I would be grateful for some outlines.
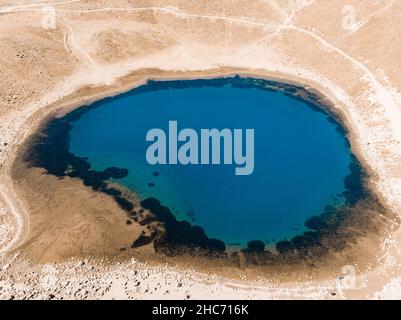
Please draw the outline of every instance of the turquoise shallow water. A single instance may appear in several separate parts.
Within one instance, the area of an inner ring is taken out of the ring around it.
[[[215,79],[184,81],[154,82],[125,94],[98,102],[73,122],[70,134],[70,152],[78,156],[87,158],[93,169],[100,170],[114,166],[128,169],[128,176],[117,181],[138,193],[141,198],[155,197],[172,210],[177,218],[203,227],[209,237],[221,239],[228,244],[245,244],[251,240],[263,240],[267,243],[290,238],[305,231],[304,221],[312,216],[319,215],[327,205],[339,205],[343,203],[344,179],[350,173],[351,153],[345,135],[329,115],[302,101],[278,91],[265,90],[248,79]],[[146,132],[153,128],[163,128],[167,133],[169,120],[177,120],[179,129],[224,128],[253,128],[255,132],[255,170],[251,176],[235,176],[234,171],[235,165],[161,165],[151,166],[146,161],[145,155],[149,142],[145,141]]]

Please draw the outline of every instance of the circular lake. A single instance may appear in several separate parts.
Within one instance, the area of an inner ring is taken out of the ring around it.
[[[185,220],[194,225],[201,226],[209,237],[222,240],[228,245],[244,245],[251,240],[261,240],[270,244],[300,234],[306,230],[304,223],[308,218],[321,214],[327,206],[339,206],[345,202],[345,178],[350,175],[351,151],[345,134],[337,122],[328,114],[309,102],[293,96],[297,87],[278,84],[283,90],[266,89],[266,85],[275,86],[275,82],[236,77],[223,79],[151,82],[127,93],[97,102],[73,121],[70,133],[70,152],[79,157],[85,157],[94,170],[103,170],[111,166],[128,169],[128,176],[115,181],[133,190],[142,199],[154,197],[171,210],[178,220]],[[149,165],[146,159],[146,151],[150,144],[145,138],[150,129],[161,128],[168,134],[169,120],[178,122],[178,129],[191,128],[198,132],[202,129],[254,129],[254,172],[249,175],[235,175],[236,164],[208,165]]]

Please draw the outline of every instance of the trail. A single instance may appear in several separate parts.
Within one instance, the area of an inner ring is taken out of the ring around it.
[[[7,252],[11,249],[16,245],[18,241],[20,241],[23,236],[24,230],[28,229],[28,219],[26,222],[23,217],[28,217],[23,207],[19,204],[17,199],[6,189],[5,190],[4,185],[0,184],[0,194],[2,198],[12,214],[15,216],[16,231],[12,239],[4,246],[0,248],[0,255],[1,255]]]
[[[68,1],[60,2],[40,3],[32,4],[20,5],[8,6],[4,7],[0,7],[0,14],[3,13],[8,13],[13,12],[20,11],[20,9],[32,8],[39,7],[44,8],[42,7],[51,6],[55,6],[69,4],[73,3],[82,2],[82,0],[72,0]]]
[[[77,42],[73,31],[70,25],[64,20],[64,25],[67,27],[68,31],[65,35],[64,40],[64,45],[67,51],[73,55],[79,60],[83,62],[90,68],[97,69],[98,65],[87,52],[80,47]]]

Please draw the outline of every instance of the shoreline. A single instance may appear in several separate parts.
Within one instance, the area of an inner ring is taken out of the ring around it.
[[[114,190],[110,189],[107,180],[100,180],[108,185],[99,188],[99,180],[106,171],[95,173],[100,178],[92,177],[93,173],[91,169],[91,177],[87,177],[88,169],[79,169],[86,160],[76,156],[68,150],[67,141],[64,142],[64,138],[69,136],[69,128],[64,128],[65,123],[71,124],[84,114],[97,107],[103,101],[113,98],[105,98],[88,105],[82,106],[61,117],[51,117],[43,123],[40,133],[34,134],[36,136],[26,148],[32,155],[26,159],[30,166],[47,169],[48,174],[52,174],[60,177],[69,176],[84,181],[85,186],[91,186],[95,192],[103,192],[114,198],[129,215],[132,207],[128,199],[121,198],[120,194],[116,195]],[[366,186],[368,175],[354,154],[349,142],[348,131],[340,121],[340,115],[333,114],[327,105],[331,102],[315,90],[308,90],[298,84],[297,86],[259,78],[245,77],[236,75],[229,77],[218,77],[210,80],[217,81],[216,86],[221,86],[227,83],[241,87],[249,87],[269,91],[281,92],[303,102],[306,108],[310,108],[314,111],[323,113],[341,134],[350,151],[351,159],[350,168],[354,168],[344,178],[345,187],[344,191],[345,203],[337,207],[341,208],[353,205],[372,197],[369,190]],[[156,90],[162,90],[175,84],[177,80],[172,81],[167,79],[155,82],[165,82],[167,86],[156,84],[157,88],[153,88],[153,82],[141,85],[119,96],[123,99],[125,94],[129,95]],[[74,170],[73,174],[64,172],[58,164],[58,158],[49,163],[46,154],[58,153],[59,149],[65,155],[60,161],[72,157],[76,160],[67,160],[71,167],[69,171]],[[273,247],[277,244],[282,246],[284,242],[288,242],[299,236],[305,237],[303,232],[309,230],[304,230],[288,237],[277,239]],[[320,218],[328,213],[323,210],[315,216],[311,216],[307,219]],[[206,85],[209,80],[199,79],[189,81],[198,81],[196,85]],[[61,125],[61,135],[52,133]],[[185,83],[179,87],[193,87],[190,83]],[[41,136],[50,137],[50,142],[43,140]],[[77,168],[71,163],[82,162]],[[136,190],[130,190],[137,199]],[[155,220],[162,222],[156,214]],[[177,234],[178,230],[174,229],[171,233]],[[34,145],[45,146],[38,149]],[[226,248],[231,247],[228,243],[225,243]],[[130,208],[124,207],[123,202]],[[151,199],[142,199],[143,202]],[[352,180],[351,184],[345,182]],[[262,239],[249,239],[249,241]],[[271,251],[267,245],[267,251]],[[336,216],[335,212],[330,214]],[[132,203],[134,207],[138,205]],[[146,241],[145,237],[141,240]],[[126,170],[122,168],[117,170]],[[241,248],[246,249],[246,246]]]
[[[167,81],[172,80],[184,80],[211,78],[220,78],[238,75],[243,76],[251,76],[251,74],[242,70],[222,72],[221,70],[215,70],[205,77],[202,76],[201,73],[187,76],[182,75],[178,76],[164,75],[154,75],[137,79],[134,83],[129,81],[123,84],[123,88],[121,88],[117,85],[110,87],[105,87],[110,90],[103,91],[102,88],[95,87],[88,90],[90,91],[95,90],[94,95],[89,94],[90,98],[88,98],[88,94],[80,95],[78,92],[78,100],[74,95],[63,98],[64,102],[56,102],[54,106],[48,107],[44,113],[42,111],[34,114],[30,119],[34,124],[31,128],[30,132],[36,132],[46,117],[53,115],[61,116],[73,110],[100,100],[127,92],[141,85],[146,83],[147,80],[160,80],[161,77]],[[259,73],[251,77],[257,79],[260,77],[265,80],[272,81],[277,81],[278,78],[280,83],[288,83],[279,78],[262,77]],[[343,127],[347,130],[347,136],[349,137],[353,153],[355,154],[355,149],[353,149],[353,143],[350,136],[348,134],[352,135],[352,130],[347,126]],[[303,86],[298,82],[294,82],[299,86]],[[363,164],[363,169],[367,171],[367,169]],[[127,76],[122,79],[129,78],[131,76]],[[306,89],[311,86],[305,85]],[[161,73],[169,73],[165,72],[161,71]],[[335,103],[332,104],[334,107]]]

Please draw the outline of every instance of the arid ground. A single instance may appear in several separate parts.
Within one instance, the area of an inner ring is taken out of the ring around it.
[[[348,0],[331,1],[319,0],[158,0],[64,1],[52,2],[0,0],[0,298],[70,299],[105,298],[137,299],[160,298],[292,299],[401,298],[401,233],[397,227],[401,210],[401,41],[398,33],[401,28],[401,2],[397,0],[368,1]],[[76,179],[58,179],[37,169],[26,168],[18,156],[29,137],[49,115],[60,114],[101,98],[129,90],[151,79],[197,78],[239,74],[298,83],[317,90],[330,100],[348,130],[353,150],[368,173],[367,184],[387,213],[377,212],[372,219],[380,227],[360,236],[345,251],[334,254],[323,264],[305,263],[303,269],[287,268],[261,273],[246,267],[233,268],[217,263],[213,270],[201,259],[188,264],[186,259],[159,257],[150,245],[133,250],[129,246],[145,229],[139,224],[126,224],[126,216],[112,199],[103,194],[96,193]]]

